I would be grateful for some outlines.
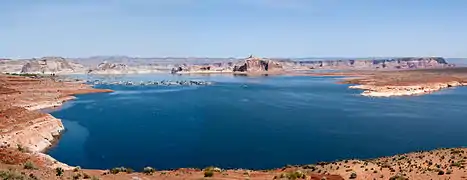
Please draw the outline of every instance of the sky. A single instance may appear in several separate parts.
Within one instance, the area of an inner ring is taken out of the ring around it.
[[[421,56],[467,57],[467,0],[462,0],[0,0],[0,57],[9,58],[25,58],[49,56],[82,57],[105,55],[122,55],[140,57],[244,57],[250,54],[265,57],[374,57]]]

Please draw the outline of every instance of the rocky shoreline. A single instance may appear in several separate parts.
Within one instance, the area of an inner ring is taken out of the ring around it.
[[[37,79],[25,77],[0,75],[0,96],[1,100],[0,105],[0,117],[2,121],[0,123],[1,130],[0,135],[0,146],[4,148],[17,148],[30,153],[33,156],[44,159],[54,166],[59,166],[63,168],[71,168],[64,164],[59,162],[42,152],[49,148],[56,139],[65,129],[60,119],[58,119],[48,114],[38,111],[39,109],[51,108],[61,106],[64,102],[75,99],[74,94],[105,92],[111,92],[111,90],[101,89],[94,89],[87,85],[79,83],[63,82],[58,82],[47,78]]]
[[[423,84],[404,86],[388,86],[366,85],[357,85],[349,86],[350,89],[358,89],[365,90],[360,95],[371,97],[381,97],[404,96],[409,96],[429,94],[447,88],[455,87],[460,86],[466,86],[467,84],[461,82],[455,81],[451,81],[453,82],[437,83]]]
[[[416,70],[386,71],[357,71],[337,72],[315,73],[310,73],[307,75],[316,76],[333,76],[344,77],[337,83],[345,84],[349,84],[349,88],[363,90],[359,95],[371,97],[382,97],[405,96],[414,96],[428,94],[448,88],[458,87],[467,85],[467,68],[463,67],[459,67],[455,68],[428,69]]]

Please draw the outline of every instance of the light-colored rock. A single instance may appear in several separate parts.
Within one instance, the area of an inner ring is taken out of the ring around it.
[[[461,86],[466,85],[466,84],[460,82],[454,81],[443,83],[431,83],[415,85],[407,86],[387,86],[365,85],[359,85],[349,86],[349,88],[354,89],[360,89],[365,90],[360,94],[364,96],[377,97],[385,97],[398,96],[402,96],[421,95],[431,93],[445,88]]]
[[[52,116],[47,114],[45,117],[40,118],[30,121],[29,126],[25,127],[21,129],[12,131],[2,135],[0,138],[0,141],[7,145],[11,147],[16,147],[18,144],[32,152],[40,152],[51,146],[56,136],[60,135],[60,134],[64,129],[62,122]]]
[[[21,70],[21,73],[37,74],[78,74],[85,73],[86,69],[83,65],[75,63],[68,61],[64,58],[60,57],[42,57],[44,58],[30,60],[25,64],[23,66]]]

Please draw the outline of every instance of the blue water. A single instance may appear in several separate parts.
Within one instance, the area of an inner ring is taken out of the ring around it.
[[[77,100],[66,104],[61,110],[53,112],[54,116],[62,119],[67,129],[56,146],[48,153],[62,162],[87,168],[99,168],[104,169],[119,166],[125,166],[140,169],[145,166],[150,166],[160,169],[167,169],[183,167],[204,167],[212,165],[227,168],[246,168],[259,169],[279,167],[288,164],[306,164],[348,158],[368,158],[412,151],[446,147],[463,146],[467,144],[467,110],[467,88],[455,88],[424,96],[389,98],[371,98],[359,96],[359,90],[348,89],[346,85],[336,84],[337,79],[330,77],[290,77],[284,76],[264,77],[200,76],[129,76],[119,78],[152,80],[163,79],[202,79],[216,82],[213,86],[193,87],[109,86],[98,86],[115,90],[113,93],[80,95]]]

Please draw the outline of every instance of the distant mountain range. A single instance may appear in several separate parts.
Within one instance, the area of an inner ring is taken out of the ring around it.
[[[447,61],[462,65],[467,65],[467,60],[460,58],[451,58],[447,60],[440,57],[416,57],[394,58],[252,58],[223,58],[171,57],[140,58],[136,57],[119,56],[96,56],[85,58],[74,58],[48,57],[18,60],[0,59],[0,71],[11,73],[33,73],[56,74],[71,74],[75,73],[82,74],[86,73],[99,74],[122,74],[145,73],[173,72],[174,68],[178,72],[232,72],[244,69],[256,69],[256,71],[268,71],[269,67],[274,66],[275,71],[281,70],[285,71],[319,69],[408,69],[429,68],[446,67],[453,66]]]

